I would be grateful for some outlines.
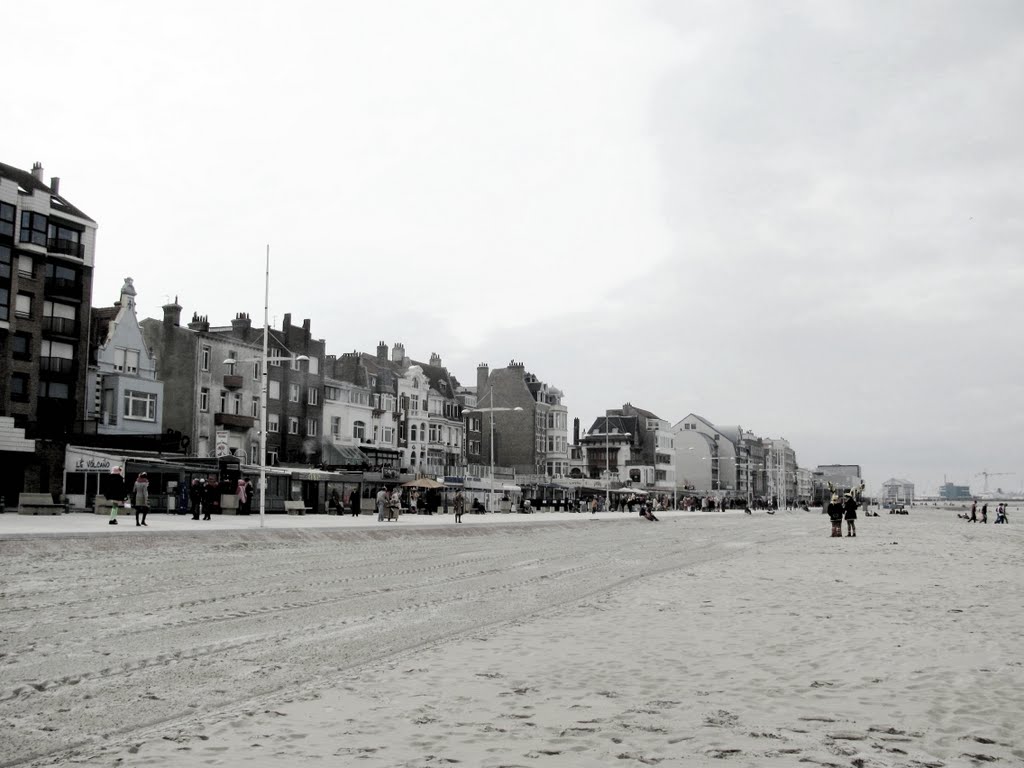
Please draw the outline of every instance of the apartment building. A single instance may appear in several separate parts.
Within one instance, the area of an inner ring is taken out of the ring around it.
[[[81,428],[85,413],[85,396],[89,346],[89,321],[97,223],[63,196],[57,176],[45,183],[43,166],[37,162],[28,172],[0,162],[0,418],[0,443],[17,447],[13,450],[1,450],[6,469],[0,492],[11,504],[20,491],[52,491],[61,489],[62,449],[38,442],[30,453],[24,440],[64,441]]]

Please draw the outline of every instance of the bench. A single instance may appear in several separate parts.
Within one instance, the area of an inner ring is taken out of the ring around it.
[[[302,501],[297,501],[285,500],[283,503],[285,512],[290,515],[305,515],[307,511],[311,511],[311,507],[306,507]]]
[[[25,515],[56,515],[66,512],[66,506],[62,503],[54,503],[52,496],[48,493],[21,493],[19,497],[18,513]]]

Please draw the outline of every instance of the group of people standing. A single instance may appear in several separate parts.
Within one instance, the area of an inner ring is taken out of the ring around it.
[[[843,537],[842,525],[844,518],[847,524],[847,537],[856,537],[856,524],[858,503],[852,492],[846,492],[841,502],[838,494],[833,493],[826,510],[831,523],[831,537]]]
[[[111,503],[111,507],[108,524],[114,525],[118,524],[118,514],[121,509],[134,508],[135,514],[136,526],[148,526],[146,521],[149,510],[149,484],[147,472],[140,472],[134,483],[130,495],[126,489],[126,483],[120,466],[114,466],[105,484],[104,495]]]

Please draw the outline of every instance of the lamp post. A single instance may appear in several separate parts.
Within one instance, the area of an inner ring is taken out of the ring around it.
[[[464,409],[463,413],[489,413],[490,435],[490,448],[489,452],[490,464],[490,485],[487,509],[488,513],[492,511],[491,506],[493,502],[494,486],[495,461],[494,454],[494,412],[508,412],[510,411],[521,412],[525,409],[521,407],[494,407],[494,392],[492,383],[489,388],[489,392],[488,396],[490,404],[490,408],[480,408]]]
[[[259,503],[260,527],[264,527],[265,523],[266,491],[266,440],[267,430],[268,364],[272,362],[295,361],[309,360],[308,356],[304,355],[268,358],[269,326],[269,244],[266,250],[265,275],[265,310],[264,315],[262,357],[239,360],[233,358],[224,361],[224,364],[232,364],[240,362],[261,362],[260,419],[260,437],[259,484],[260,488]]]

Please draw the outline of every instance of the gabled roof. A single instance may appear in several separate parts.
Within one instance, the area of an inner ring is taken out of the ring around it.
[[[90,221],[95,224],[94,220],[72,204],[59,194],[54,194],[50,187],[35,178],[31,173],[0,162],[0,177],[7,178],[15,182],[28,192],[35,192],[50,195],[56,212],[65,212],[73,216]]]

